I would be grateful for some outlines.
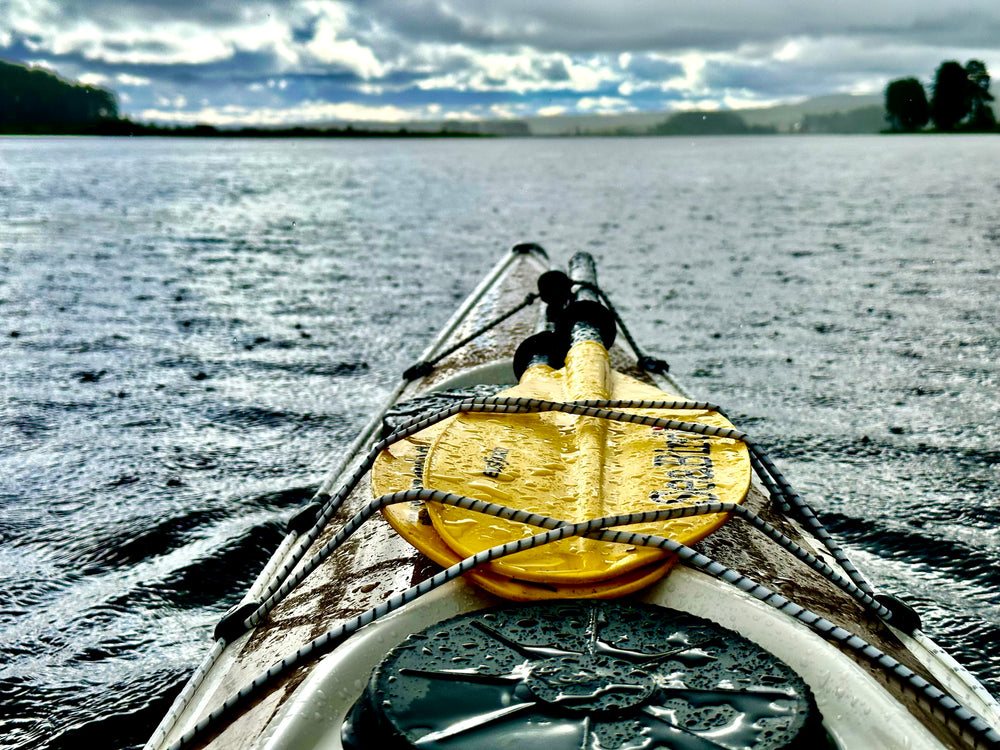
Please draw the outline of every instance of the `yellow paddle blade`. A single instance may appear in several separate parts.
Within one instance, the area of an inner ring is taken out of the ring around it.
[[[747,449],[736,441],[555,412],[518,415],[463,414],[446,421],[388,449],[377,462],[371,479],[376,495],[421,486],[464,495],[570,521],[714,501],[742,502],[749,486],[750,470]],[[666,553],[658,550],[573,538],[518,553],[490,564],[490,574],[532,591],[539,587],[617,590],[640,569],[652,571],[665,561]],[[390,508],[385,515],[404,537],[439,563],[446,564],[493,546],[537,533],[539,529],[432,502],[418,508]],[[569,351],[565,368],[530,367],[518,385],[498,395],[566,401],[594,398],[638,400],[674,400],[679,398],[610,369],[606,350],[597,342],[580,342]],[[724,513],[630,527],[626,530],[667,536],[690,545],[726,521]],[[726,427],[733,426],[717,413],[694,410],[627,410],[634,413]],[[665,571],[640,577],[648,584]],[[518,597],[486,586],[503,596]]]
[[[514,579],[483,566],[465,574],[465,578],[487,591],[503,598],[516,601],[530,601],[545,599],[616,598],[645,588],[663,576],[677,560],[672,556],[608,581],[576,586]],[[423,465],[430,445],[446,427],[446,423],[440,423],[393,445],[380,456],[373,470],[371,479],[375,496],[412,488],[423,488]],[[449,567],[463,558],[444,542],[434,529],[426,504],[421,501],[393,505],[384,509],[383,514],[393,528],[432,560],[443,567]],[[482,522],[490,520],[483,515]]]

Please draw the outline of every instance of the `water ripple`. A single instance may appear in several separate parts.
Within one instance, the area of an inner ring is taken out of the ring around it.
[[[885,589],[911,595],[930,631],[997,689],[997,616],[1000,455],[996,449],[998,350],[996,175],[977,138],[786,138],[760,139],[553,139],[468,142],[202,142],[192,139],[2,139],[4,229],[0,244],[0,368],[5,396],[0,406],[0,731],[11,750],[140,746],[206,648],[213,624],[248,584],[282,535],[281,525],[321,480],[320,460],[348,445],[371,412],[505,245],[539,240],[559,262],[581,247],[597,254],[602,281],[640,342],[769,445],[780,465]],[[940,163],[962,178],[941,182]]]

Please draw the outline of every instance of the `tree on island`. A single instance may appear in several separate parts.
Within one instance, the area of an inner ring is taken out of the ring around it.
[[[991,107],[986,103],[995,99],[989,90],[991,79],[984,63],[977,60],[970,60],[965,67],[967,79],[967,93],[969,100],[969,126],[976,130],[991,130],[996,128],[996,119]]]
[[[915,78],[907,78],[890,82],[886,90],[886,116],[889,121],[892,130],[898,132],[912,132],[922,129],[930,119],[930,110],[923,85]]]
[[[969,112],[968,79],[965,68],[955,61],[946,61],[941,64],[936,73],[931,102],[931,115],[937,129],[947,131],[954,130]]]
[[[937,131],[991,132],[997,129],[996,117],[988,103],[994,99],[989,89],[991,79],[984,63],[978,60],[970,60],[964,67],[956,61],[944,61],[937,69],[929,104],[922,84],[915,78],[900,79],[890,82],[886,89],[886,118],[894,132],[915,132],[921,130],[931,119]]]

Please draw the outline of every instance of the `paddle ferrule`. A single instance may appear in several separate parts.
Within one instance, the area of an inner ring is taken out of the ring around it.
[[[575,300],[566,307],[563,324],[568,332],[571,346],[581,341],[600,341],[608,350],[612,345],[616,335],[616,323],[613,313],[602,304],[596,291],[596,271],[593,257],[587,253],[580,252],[573,256],[569,263],[570,277],[577,287]]]

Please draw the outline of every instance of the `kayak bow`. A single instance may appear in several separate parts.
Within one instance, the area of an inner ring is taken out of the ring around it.
[[[754,440],[734,426],[716,405],[690,400],[660,362],[640,353],[598,286],[592,258],[575,255],[566,274],[551,271],[538,245],[520,245],[504,257],[460,308],[323,484],[314,501],[291,522],[288,536],[245,598],[219,625],[215,647],[156,731],[146,748],[421,748],[544,747],[548,750],[615,748],[983,748],[1000,746],[1000,706],[980,684],[920,631],[918,616],[898,599],[875,592]]]

